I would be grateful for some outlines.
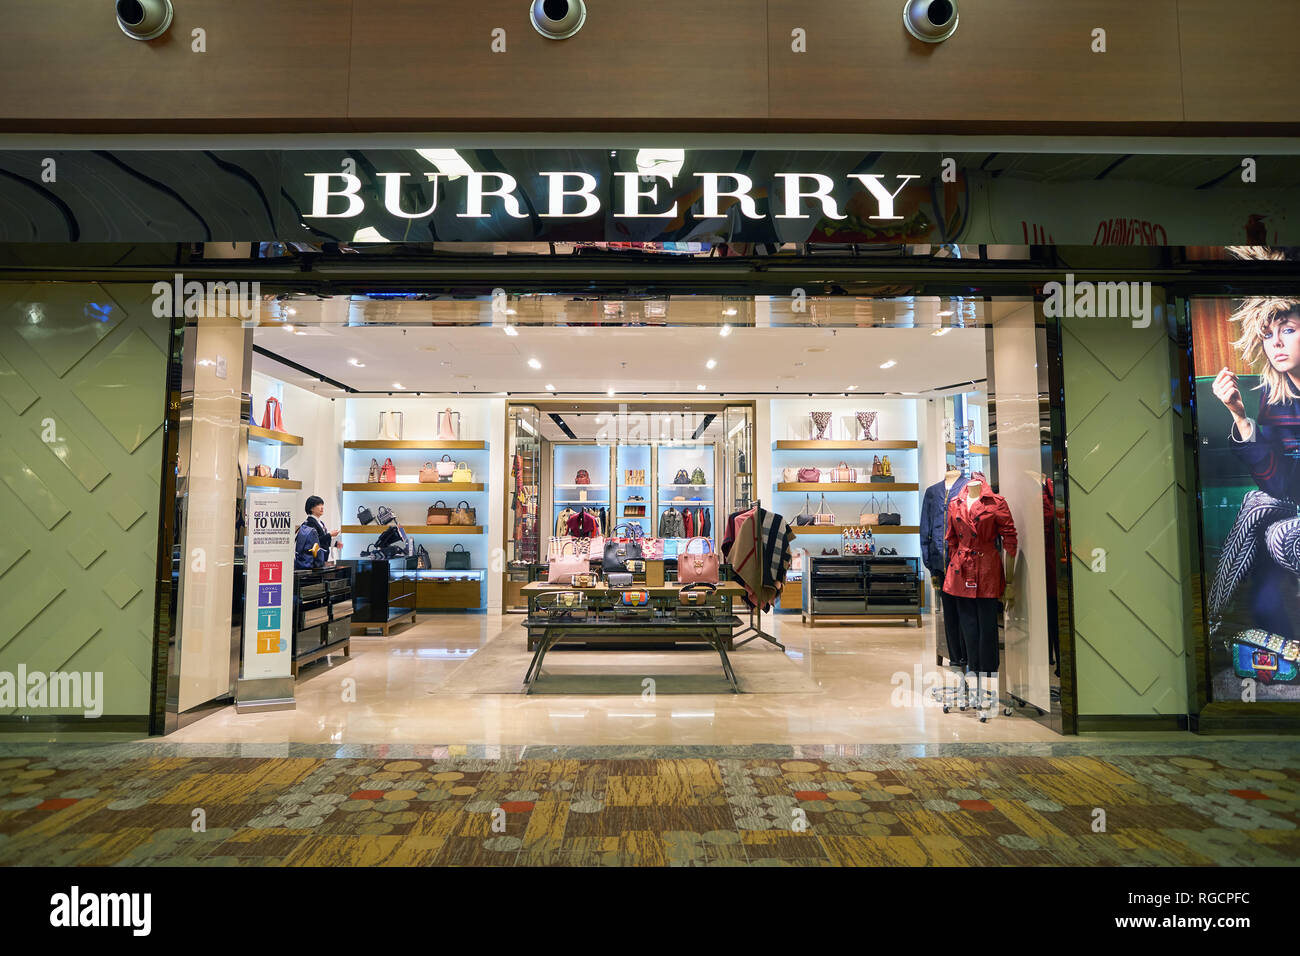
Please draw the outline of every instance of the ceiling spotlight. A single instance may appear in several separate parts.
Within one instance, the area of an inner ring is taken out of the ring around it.
[[[544,387],[545,390],[549,392],[554,392],[556,387],[552,384],[546,384]]]
[[[888,369],[893,367],[898,363],[894,360],[889,360],[879,366],[882,369]]]
[[[707,387],[703,384],[698,384],[697,386],[697,390],[700,391],[704,391]]]
[[[360,362],[355,358],[349,358],[348,363],[353,366],[359,368],[364,368],[365,364]]]
[[[959,17],[957,0],[905,0],[903,11],[903,23],[908,32],[915,38],[924,42],[933,43],[943,42],[954,34],[958,26]]]
[[[562,40],[574,36],[584,25],[587,11],[584,0],[533,0],[530,9],[530,21],[539,34],[551,40]]]
[[[616,394],[616,390],[612,387],[607,390],[607,397],[614,397]]]
[[[942,336],[947,334],[952,328],[946,327],[944,328],[937,329],[930,333],[934,336]]]
[[[851,391],[855,390],[859,387],[856,385],[851,385],[847,386],[847,391]]]
[[[732,327],[728,324],[724,324],[719,331],[720,336],[725,337],[729,336],[732,331]]]
[[[737,315],[737,310],[734,308],[723,309],[723,315],[728,316],[733,316]]]
[[[504,327],[504,331],[507,336],[513,337],[518,335],[518,331],[513,325],[507,324]]]
[[[400,382],[395,382],[391,384],[393,388],[401,390],[405,388]]]
[[[535,358],[529,358],[527,364],[532,368],[536,370],[541,368],[541,364],[539,360]]]
[[[116,19],[121,30],[129,37],[136,40],[146,41],[154,39],[166,32],[171,25],[173,17],[173,10],[171,0],[116,0]]]
[[[714,369],[718,363],[713,359],[709,359],[706,363],[706,368],[710,370]]]

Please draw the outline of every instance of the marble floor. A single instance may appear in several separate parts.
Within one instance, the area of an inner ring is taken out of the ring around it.
[[[572,669],[580,658],[620,677],[606,680],[599,694],[545,694],[545,676],[533,694],[465,693],[467,683],[450,678],[491,640],[525,643],[521,615],[431,615],[387,638],[354,638],[352,658],[306,668],[298,681],[296,710],[253,714],[222,708],[166,738],[171,743],[430,744],[623,746],[792,744],[1023,743],[1061,739],[1028,716],[997,713],[983,725],[973,711],[945,714],[914,686],[935,670],[933,626],[804,627],[797,616],[777,615],[770,628],[786,646],[785,661],[753,661],[753,655],[780,655],[779,649],[759,641],[734,652],[735,667],[742,677],[747,663],[790,667],[789,681],[773,686],[807,688],[794,693],[659,693],[649,700],[642,692],[642,652],[554,650],[547,658],[547,671]],[[705,651],[650,655],[704,673],[720,678],[717,655]]]

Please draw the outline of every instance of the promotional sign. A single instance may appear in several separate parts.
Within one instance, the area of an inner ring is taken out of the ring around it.
[[[247,579],[245,605],[242,679],[290,676],[293,615],[294,547],[295,517],[288,497],[271,491],[248,494],[247,521],[248,532],[245,553]]]
[[[1196,299],[1191,302],[1200,449],[1199,460],[1204,558],[1210,590],[1207,603],[1213,700],[1220,701],[1300,700],[1300,298],[1251,297],[1228,299]]]

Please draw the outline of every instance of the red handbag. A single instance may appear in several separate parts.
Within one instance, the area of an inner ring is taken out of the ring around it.
[[[816,468],[807,467],[798,469],[798,482],[809,483],[815,483],[820,481],[820,471]]]
[[[575,484],[583,485],[590,484],[590,478],[587,469],[581,469],[576,472]]]
[[[712,541],[707,538],[691,538],[686,543],[686,548],[677,556],[677,579],[679,584],[689,584],[702,583],[717,584],[719,580],[719,555],[713,550]],[[708,551],[693,554],[689,552],[691,543],[698,540],[708,546]]]
[[[385,463],[381,466],[380,473],[380,482],[385,483],[396,483],[396,470],[391,458],[386,458]]]
[[[261,424],[261,428],[283,432],[284,429],[281,406],[278,398],[272,397],[267,399]]]

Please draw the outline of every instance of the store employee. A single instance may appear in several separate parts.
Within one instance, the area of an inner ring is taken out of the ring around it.
[[[341,542],[337,543],[333,541],[334,537],[340,534],[339,528],[330,533],[323,521],[324,502],[321,497],[313,495],[307,499],[305,507],[307,518],[298,530],[296,538],[295,569],[302,570],[324,567],[329,558],[331,546],[341,546]]]

